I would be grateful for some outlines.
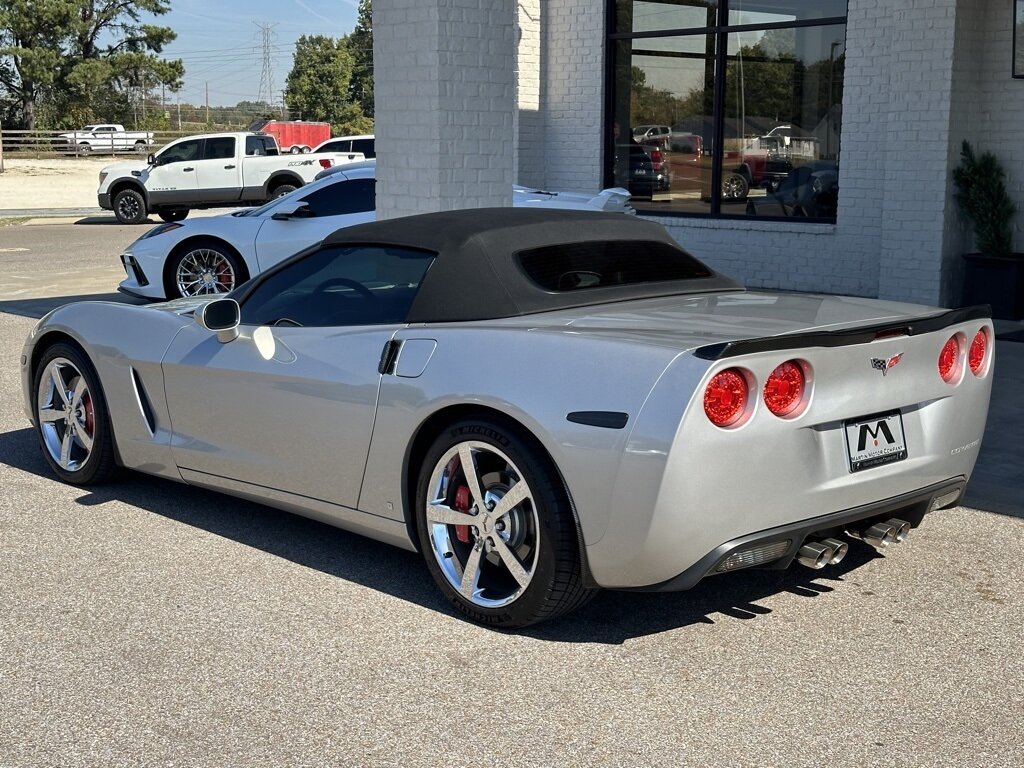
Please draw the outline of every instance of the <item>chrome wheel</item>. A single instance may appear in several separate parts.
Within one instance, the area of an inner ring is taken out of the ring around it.
[[[87,462],[93,450],[96,425],[94,403],[85,378],[73,362],[63,357],[58,357],[49,362],[39,381],[37,397],[37,415],[43,443],[50,456],[59,467],[69,472],[76,472]]]
[[[198,248],[185,254],[175,270],[175,282],[181,296],[190,296],[227,293],[235,287],[236,279],[234,267],[226,255],[216,250],[205,248]]]
[[[540,545],[540,528],[533,494],[522,473],[507,455],[492,445],[476,441],[465,441],[455,445],[445,452],[435,466],[429,482],[425,513],[428,539],[438,566],[448,584],[468,602],[482,608],[500,608],[517,600],[531,583],[537,568]]]
[[[723,199],[732,200],[740,200],[746,197],[749,190],[749,186],[745,178],[741,175],[737,173],[731,173],[722,181],[722,195]]]

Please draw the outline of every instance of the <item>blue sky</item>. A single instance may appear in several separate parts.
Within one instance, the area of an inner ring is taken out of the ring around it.
[[[154,23],[172,27],[179,37],[163,51],[168,58],[181,58],[186,66],[185,84],[179,95],[182,102],[204,104],[206,83],[209,83],[210,105],[233,105],[242,100],[256,100],[259,93],[262,67],[262,37],[256,23],[273,23],[274,86],[278,102],[291,66],[295,40],[303,34],[321,34],[337,38],[350,32],[356,23],[358,0],[171,0],[171,13],[152,19]]]

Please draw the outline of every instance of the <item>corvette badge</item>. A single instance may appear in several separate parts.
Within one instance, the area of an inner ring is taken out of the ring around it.
[[[898,364],[903,356],[902,352],[886,359],[874,358],[871,359],[872,368],[881,371],[883,376],[887,375],[888,370]]]

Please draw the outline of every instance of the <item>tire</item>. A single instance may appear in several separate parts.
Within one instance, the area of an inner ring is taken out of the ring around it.
[[[92,153],[92,145],[83,142],[78,145],[78,154],[84,155]]]
[[[164,221],[170,223],[184,220],[189,215],[189,209],[173,209],[169,210],[157,211],[157,215]]]
[[[66,343],[56,343],[45,351],[33,376],[36,408],[33,420],[44,458],[58,477],[65,482],[76,485],[91,485],[107,481],[116,470],[113,437],[106,401],[94,368],[78,348]]]
[[[723,200],[739,201],[747,198],[749,191],[749,184],[745,176],[739,173],[733,172],[726,175],[722,182],[722,196]]]
[[[290,154],[302,154],[302,147],[298,145],[292,145],[289,150]]]
[[[247,272],[237,255],[221,243],[207,240],[198,240],[178,249],[169,260],[165,281],[165,292],[168,299],[175,299],[190,296],[215,295],[225,294],[248,278]]]
[[[296,185],[288,184],[281,184],[271,190],[267,201],[276,199],[297,189]]]
[[[139,154],[142,154],[146,152],[148,148],[146,142],[140,140],[135,142],[134,147],[134,151]]]
[[[483,418],[458,421],[445,429],[428,450],[420,470],[415,511],[419,542],[429,572],[448,601],[461,613],[480,624],[508,628],[523,627],[570,612],[588,602],[599,590],[584,586],[579,541],[567,491],[552,463],[521,430],[498,420]],[[463,462],[474,462],[476,480],[467,480]],[[518,488],[510,508],[503,511],[501,499]],[[486,500],[486,512],[471,512],[480,508],[474,486]]]
[[[130,187],[121,190],[115,194],[112,206],[116,217],[121,224],[139,224],[145,222],[148,217],[145,199],[142,193],[136,189]]]

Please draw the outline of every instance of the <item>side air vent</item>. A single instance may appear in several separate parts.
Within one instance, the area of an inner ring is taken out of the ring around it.
[[[153,407],[143,384],[136,370],[133,367],[131,370],[134,388],[136,394],[138,406],[143,417],[151,434],[155,434],[156,428],[156,421]]]

